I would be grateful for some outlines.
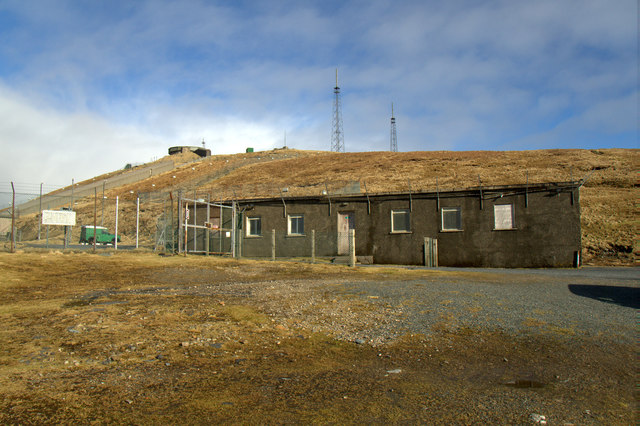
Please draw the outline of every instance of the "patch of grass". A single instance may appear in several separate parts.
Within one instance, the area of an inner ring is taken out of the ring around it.
[[[572,328],[559,327],[551,325],[548,325],[547,328],[550,332],[561,335],[566,336],[573,336],[576,334],[574,329]]]
[[[47,299],[45,300],[33,300],[28,303],[22,302],[6,304],[0,305],[0,316],[21,315],[27,314],[31,315],[40,314],[51,313],[60,309],[63,305],[66,299]]]
[[[228,305],[223,308],[223,313],[229,317],[234,321],[241,323],[249,323],[255,325],[261,325],[265,324],[270,323],[269,317],[262,313],[258,312],[254,309],[250,307],[242,305]]]
[[[545,321],[536,318],[528,317],[522,322],[525,327],[540,328],[544,327],[548,325]]]

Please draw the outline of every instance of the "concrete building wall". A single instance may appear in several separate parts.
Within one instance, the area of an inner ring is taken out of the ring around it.
[[[252,204],[253,208],[244,211],[242,218],[243,237],[242,242],[242,255],[250,257],[270,256],[272,244],[272,231],[276,230],[276,257],[289,257],[310,256],[312,239],[311,230],[315,230],[316,256],[335,256],[337,244],[337,225],[333,225],[332,217],[337,221],[335,210],[329,217],[329,203],[323,203],[303,201],[286,201],[286,216],[284,206],[280,200],[256,204]],[[288,235],[288,215],[304,214],[304,235]],[[247,217],[260,217],[262,232],[260,236],[254,236],[248,235],[247,228]]]
[[[316,230],[316,256],[337,256],[338,222],[339,213],[351,213],[355,218],[356,254],[360,256],[373,256],[374,263],[391,264],[424,264],[423,246],[425,237],[438,239],[439,265],[445,266],[514,267],[569,267],[574,264],[576,253],[581,250],[579,195],[577,188],[559,190],[552,186],[528,191],[496,191],[484,193],[482,203],[479,191],[465,191],[441,194],[407,194],[370,196],[369,201],[363,196],[333,198],[331,204],[331,214],[328,200],[323,198],[286,200],[286,214],[304,214],[305,234],[301,236],[287,236],[287,220],[281,200],[256,201],[243,213],[242,228],[246,228],[246,216],[261,217],[262,235],[255,237],[245,235],[242,241],[244,256],[269,256],[271,252],[271,230],[275,229],[277,234],[276,255],[290,257],[310,255],[310,230]],[[512,205],[513,229],[495,230],[494,205]],[[447,231],[442,229],[442,208],[460,208],[461,230]],[[391,211],[410,209],[410,227],[408,232],[392,232]]]
[[[528,207],[525,207],[525,194],[483,200],[481,209],[479,196],[441,198],[439,210],[435,199],[414,199],[411,215],[411,232],[406,234],[394,234],[390,232],[390,212],[392,208],[402,208],[399,202],[380,203],[378,211],[377,226],[373,228],[373,245],[370,249],[377,263],[421,264],[423,260],[423,249],[424,237],[437,238],[439,262],[442,266],[521,267],[572,266],[577,252],[581,247],[579,202],[576,190],[572,205],[570,193],[553,194],[549,192],[528,194]],[[513,205],[513,230],[494,230],[494,205]],[[460,207],[462,227],[459,231],[442,231],[441,209],[446,207]]]

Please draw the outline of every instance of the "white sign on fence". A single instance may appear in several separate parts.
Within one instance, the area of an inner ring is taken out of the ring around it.
[[[76,211],[51,210],[42,210],[42,225],[52,225],[75,226],[76,224]]]

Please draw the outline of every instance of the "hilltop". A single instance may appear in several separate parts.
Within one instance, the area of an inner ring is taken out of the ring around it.
[[[335,193],[347,188],[354,191],[373,193],[400,191],[442,191],[483,186],[578,180],[585,181],[580,193],[581,201],[583,247],[586,261],[632,264],[637,222],[635,210],[638,197],[637,166],[640,162],[640,150],[622,149],[587,150],[475,151],[460,152],[446,151],[341,153],[287,149],[200,158],[192,153],[163,157],[158,163],[174,162],[172,170],[111,189],[105,194],[111,201],[117,194],[124,202],[133,200],[139,194],[146,200],[141,219],[141,229],[152,238],[156,221],[162,212],[161,200],[167,199],[169,194],[175,197],[179,191],[200,197],[218,200],[264,197],[279,197],[283,188],[287,188],[285,196],[318,195],[324,190]],[[79,223],[89,223],[87,216],[93,217],[93,197],[77,204]],[[125,220],[120,228],[125,237],[135,234],[135,217],[132,230],[131,220]],[[124,216],[131,214],[131,208],[123,208]],[[85,182],[94,182],[102,178],[95,178]]]

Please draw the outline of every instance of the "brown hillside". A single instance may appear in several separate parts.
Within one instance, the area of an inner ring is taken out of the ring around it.
[[[213,200],[280,196],[280,189],[287,188],[286,196],[321,194],[326,187],[332,194],[348,186],[371,193],[399,191],[433,191],[438,187],[441,191],[473,187],[510,184],[524,184],[528,178],[529,183],[586,179],[581,191],[583,245],[586,259],[599,262],[613,259],[628,264],[633,263],[632,249],[637,232],[636,207],[640,150],[618,149],[594,150],[547,150],[498,152],[486,151],[454,152],[450,151],[393,153],[387,152],[339,153],[278,149],[272,151],[214,156],[202,159],[182,159],[183,164],[171,171],[112,191],[108,194],[109,198],[134,199],[136,193],[153,193],[152,199],[160,199],[170,192],[176,194],[179,189],[191,195],[197,190],[199,197],[207,193]],[[157,206],[145,209],[142,221],[151,235],[162,209]],[[124,233],[135,233],[135,219],[133,227],[125,220]],[[92,214],[93,209],[87,204],[84,209]],[[83,207],[78,205],[78,215],[82,216]]]

